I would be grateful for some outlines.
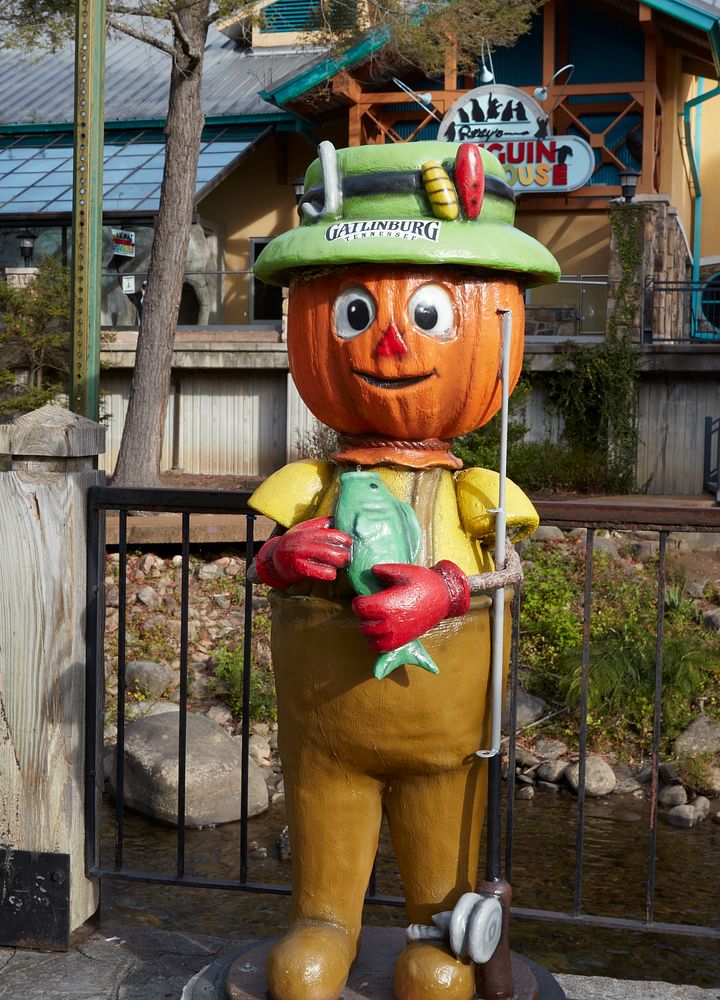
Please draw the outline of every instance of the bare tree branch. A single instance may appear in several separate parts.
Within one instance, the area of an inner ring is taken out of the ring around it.
[[[193,46],[181,23],[180,19],[175,11],[170,11],[169,15],[176,37],[179,41],[184,52],[194,65],[198,64],[202,58],[202,54],[197,48]]]
[[[168,14],[150,13],[137,7],[134,7],[123,4],[108,3],[107,7],[107,11],[114,14],[130,15],[137,17],[149,17],[161,20],[168,20]]]
[[[107,25],[112,28],[156,48],[172,57],[174,55],[173,48],[165,42],[148,34],[143,33],[127,24],[112,17],[107,17]]]

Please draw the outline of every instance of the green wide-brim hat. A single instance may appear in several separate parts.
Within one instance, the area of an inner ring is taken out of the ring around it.
[[[320,144],[320,158],[311,163],[305,177],[305,193],[300,203],[301,225],[274,238],[258,257],[255,274],[266,283],[285,285],[298,270],[361,263],[447,265],[512,272],[525,276],[525,285],[533,286],[557,281],[561,272],[558,263],[544,245],[515,227],[515,196],[495,155],[480,149],[484,171],[484,194],[478,218],[468,218],[461,207],[457,219],[437,218],[428,193],[427,164],[438,161],[452,187],[456,187],[455,162],[460,145],[439,140],[399,144],[371,145],[335,150],[329,142]]]

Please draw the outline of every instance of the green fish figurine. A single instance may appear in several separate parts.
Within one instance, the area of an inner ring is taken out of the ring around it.
[[[335,526],[352,538],[352,558],[347,570],[350,581],[357,594],[366,595],[376,593],[384,587],[371,570],[373,566],[384,563],[415,563],[420,546],[421,530],[413,508],[396,498],[382,481],[378,473],[355,471],[340,475],[340,493],[335,513]],[[400,647],[381,654],[375,663],[374,676],[379,679],[386,677],[399,666],[407,664],[417,665],[434,674],[440,670],[417,638]]]

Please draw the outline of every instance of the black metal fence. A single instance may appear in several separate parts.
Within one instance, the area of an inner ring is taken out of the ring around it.
[[[650,281],[645,288],[642,313],[642,338],[644,343],[720,343],[720,281],[717,277],[707,282],[678,281],[674,282]]]
[[[247,504],[248,494],[237,492],[156,489],[138,490],[103,487],[90,489],[88,505],[89,525],[87,643],[87,673],[86,866],[88,875],[161,884],[288,895],[289,886],[251,881],[248,877],[248,767],[243,768],[237,874],[235,879],[205,878],[185,872],[185,809],[186,733],[188,702],[188,644],[191,517],[201,514],[235,514],[246,518],[246,569],[253,559],[255,515]],[[720,532],[720,508],[697,506],[675,507],[612,504],[580,500],[568,502],[543,501],[536,503],[543,523],[564,528],[586,527],[579,763],[573,906],[568,912],[518,907],[511,909],[515,917],[621,930],[664,932],[720,941],[720,927],[659,922],[654,919],[663,668],[667,538],[670,532]],[[644,919],[620,918],[611,914],[588,914],[583,908],[585,821],[585,769],[587,757],[591,610],[593,587],[593,546],[597,529],[657,531],[658,535],[657,590],[657,629],[655,659],[655,689]],[[125,825],[124,782],[126,640],[124,632],[128,551],[128,516],[135,511],[175,513],[181,516],[180,683],[178,753],[179,768],[178,817],[174,873],[138,871],[126,866],[124,856]],[[103,781],[105,512],[118,513],[119,593],[117,750],[115,760],[114,849],[112,859],[101,857],[99,830]],[[253,586],[245,578],[244,591],[243,682],[242,715],[242,750],[245,761],[248,757],[250,731],[250,677]],[[510,729],[508,772],[511,780],[515,773],[520,588],[516,592],[509,699]],[[505,875],[511,880],[513,864],[514,799],[509,793],[506,804],[504,849]],[[496,789],[496,801],[489,804],[489,842],[500,825],[500,796]],[[400,897],[377,895],[374,875],[367,896],[368,902],[401,906]]]

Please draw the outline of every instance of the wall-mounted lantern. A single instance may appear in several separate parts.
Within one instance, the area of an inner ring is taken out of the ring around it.
[[[622,196],[626,203],[632,203],[640,177],[640,172],[631,167],[627,167],[619,172],[619,178]]]
[[[32,262],[34,245],[38,235],[27,229],[15,235],[18,240],[20,252],[25,267],[30,267]]]

